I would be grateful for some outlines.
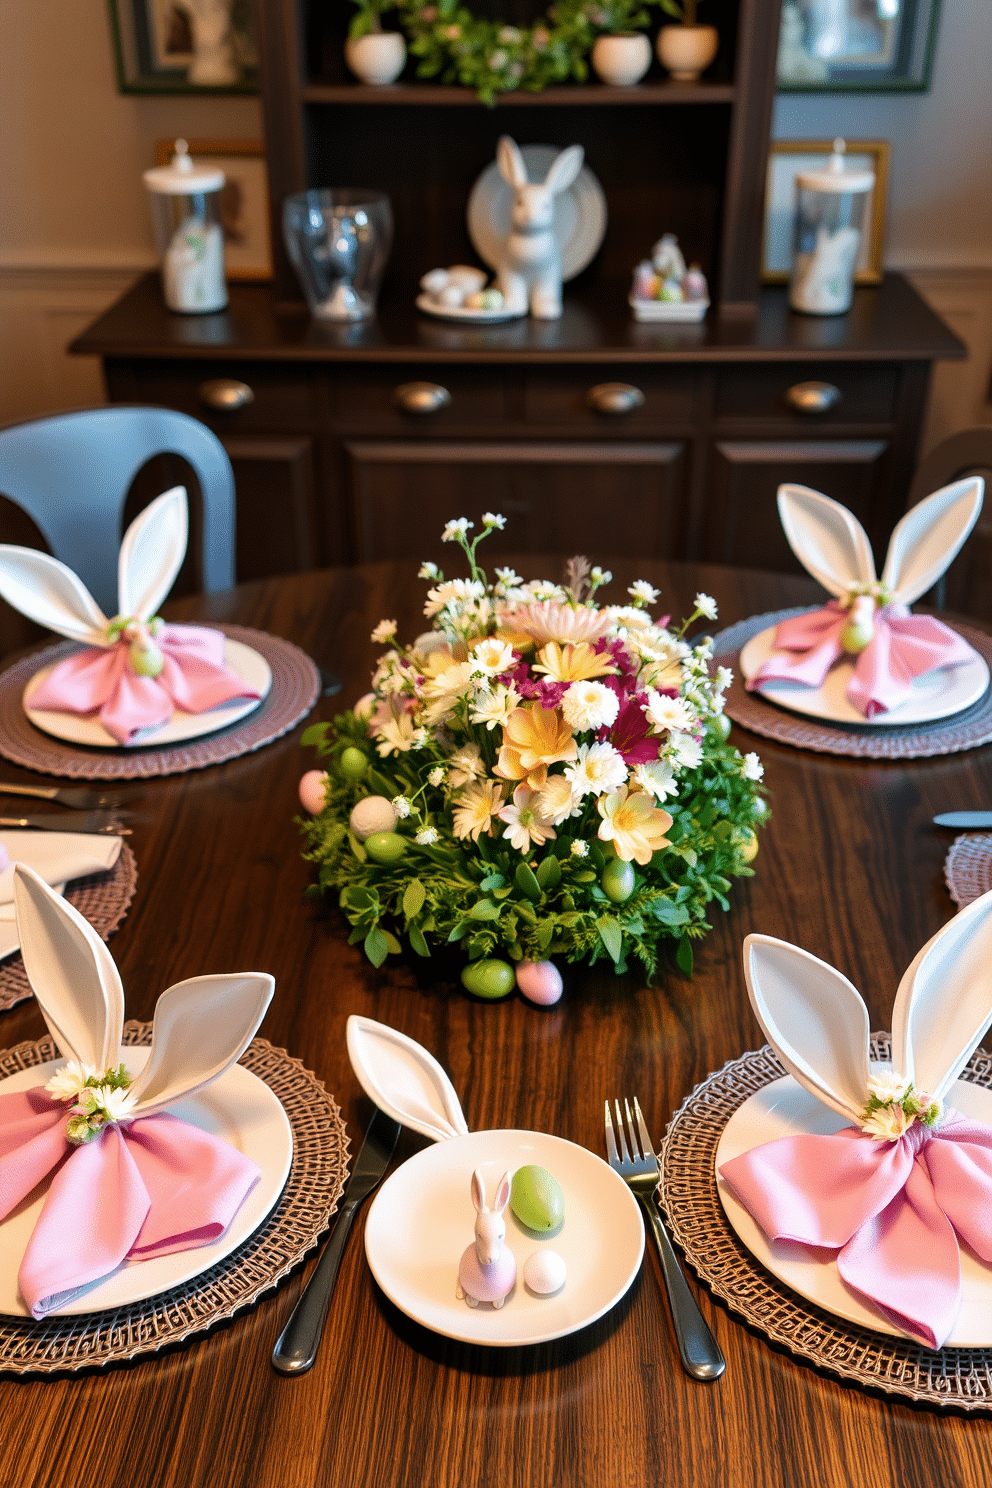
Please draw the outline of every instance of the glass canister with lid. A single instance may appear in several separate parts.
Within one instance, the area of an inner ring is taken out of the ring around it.
[[[156,243],[161,260],[164,296],[168,309],[182,313],[207,313],[225,309],[228,299],[224,270],[224,251],[220,204],[225,177],[219,168],[194,165],[185,140],[177,139],[171,164],[146,171],[143,178],[150,195]]]
[[[824,169],[800,172],[796,178],[797,197],[789,303],[793,309],[810,314],[831,315],[848,311],[852,301],[854,272],[860,248],[868,198],[876,181],[871,169],[845,169],[845,140],[835,139],[833,155]]]

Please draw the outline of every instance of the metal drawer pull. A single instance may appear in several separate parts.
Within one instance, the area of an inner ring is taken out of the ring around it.
[[[793,410],[802,414],[813,415],[826,413],[840,401],[842,396],[840,389],[831,383],[816,381],[808,381],[791,386],[785,394],[785,400]]]
[[[419,414],[429,414],[437,412],[451,403],[451,393],[441,385],[427,382],[412,382],[398,386],[394,391],[393,397],[398,406],[408,413]]]
[[[198,389],[200,399],[203,405],[212,410],[220,412],[230,412],[235,411],[253,402],[255,395],[251,387],[243,382],[232,379],[216,379],[203,382]]]
[[[645,397],[642,391],[634,386],[621,383],[603,383],[590,388],[586,395],[586,404],[599,413],[615,415],[627,414],[644,405]]]

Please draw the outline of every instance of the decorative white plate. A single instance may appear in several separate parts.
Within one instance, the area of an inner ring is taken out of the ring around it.
[[[720,1139],[715,1162],[718,1193],[729,1222],[746,1248],[773,1274],[801,1296],[842,1319],[900,1339],[911,1335],[897,1329],[840,1278],[832,1252],[788,1242],[771,1242],[719,1176],[720,1166],[759,1144],[800,1133],[829,1134],[851,1124],[807,1093],[790,1075],[769,1084],[748,1098],[731,1116]],[[961,1242],[961,1304],[957,1322],[945,1346],[992,1348],[992,1270]],[[992,1125],[992,1091],[961,1079],[952,1086],[946,1103],[974,1119]]]
[[[83,1314],[114,1308],[154,1296],[203,1273],[230,1254],[260,1226],[280,1196],[291,1166],[293,1143],[291,1127],[282,1105],[269,1086],[242,1066],[236,1064],[205,1090],[170,1107],[170,1113],[226,1140],[257,1163],[262,1175],[223,1234],[212,1244],[128,1264],[94,1285],[56,1315]],[[40,1214],[49,1185],[47,1179],[0,1224],[0,1315],[29,1316],[17,1290],[17,1275],[26,1245]],[[10,1093],[43,1084],[64,1061],[60,1059],[19,1072],[0,1082],[0,1093]],[[121,1054],[130,1072],[138,1074],[148,1059],[150,1048],[127,1046]]]
[[[635,319],[642,322],[697,323],[702,321],[710,305],[710,299],[691,301],[671,302],[643,299],[630,295],[627,302],[633,310]]]
[[[563,282],[574,278],[594,257],[604,239],[607,222],[606,199],[598,179],[587,165],[583,165],[573,184],[554,198],[553,228],[561,254]],[[483,170],[472,188],[467,207],[468,231],[475,250],[486,264],[496,269],[499,245],[510,229],[513,191],[500,174],[494,160]],[[552,145],[532,144],[521,148],[530,182],[542,182],[560,149]]]
[[[640,1267],[644,1246],[644,1224],[636,1198],[608,1164],[586,1149],[556,1136],[526,1131],[498,1129],[441,1141],[410,1158],[387,1179],[369,1211],[365,1233],[366,1254],[374,1277],[387,1296],[405,1314],[435,1332],[466,1343],[510,1347],[550,1341],[581,1329],[607,1313],[626,1293]],[[545,1239],[525,1230],[506,1208],[506,1242],[517,1262],[517,1281],[501,1310],[482,1303],[475,1309],[455,1297],[459,1258],[473,1239],[475,1214],[469,1193],[473,1169],[482,1167],[490,1201],[501,1175],[527,1164],[543,1165],[559,1181],[564,1193],[565,1219],[561,1229]],[[567,1279],[561,1291],[549,1298],[530,1294],[521,1277],[528,1257],[540,1248],[557,1250],[567,1264]]]
[[[912,696],[898,707],[868,720],[847,700],[846,689],[854,670],[854,662],[842,659],[830,669],[821,688],[815,689],[792,681],[775,681],[761,684],[759,695],[797,714],[836,723],[876,727],[901,727],[937,721],[965,710],[983,697],[989,686],[991,672],[983,658],[975,651],[971,661],[951,667],[934,669],[914,679]],[[776,625],[760,632],[747,642],[740,654],[741,672],[749,680],[773,653]]]
[[[124,746],[103,728],[96,713],[89,715],[34,709],[30,706],[31,695],[53,668],[49,666],[41,669],[31,677],[25,687],[22,700],[25,714],[36,727],[54,737],[73,743],[107,749],[136,748],[147,744],[158,746],[199,738],[218,731],[242,719],[259,707],[271,688],[272,676],[268,663],[260,653],[242,643],[227,638],[225,642],[224,661],[240,680],[259,693],[259,699],[240,699],[200,714],[190,714],[177,710],[167,722],[158,729],[142,731],[130,745]]]
[[[450,307],[442,306],[426,293],[421,293],[416,300],[416,307],[424,313],[441,319],[473,324],[497,323],[526,317],[527,311],[511,311],[504,307],[492,309],[473,308],[464,306]]]

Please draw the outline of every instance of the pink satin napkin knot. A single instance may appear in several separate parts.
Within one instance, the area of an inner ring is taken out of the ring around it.
[[[849,701],[867,720],[901,705],[911,695],[913,679],[933,669],[970,661],[976,653],[961,636],[933,616],[913,615],[905,604],[891,603],[874,612],[874,636],[855,659],[854,672],[845,692]],[[840,636],[848,622],[850,611],[835,599],[822,608],[780,622],[776,628],[773,653],[746,684],[748,690],[758,690],[769,681],[791,681],[818,689],[835,662],[846,654]]]
[[[782,1138],[752,1149],[722,1166],[720,1175],[770,1239],[792,1241],[836,1251],[837,1270],[845,1282],[876,1305],[897,1327],[923,1340],[931,1348],[940,1348],[951,1332],[959,1310],[961,1294],[959,1240],[963,1240],[982,1260],[992,1263],[992,1129],[948,1108],[934,1130],[915,1122],[895,1141],[877,1140],[851,1125],[832,1135],[800,1135]]]
[[[195,715],[237,698],[255,699],[261,695],[238,678],[223,662],[225,636],[222,632],[205,627],[165,624],[155,632],[155,643],[162,655],[162,669],[156,677],[137,674],[131,664],[129,640],[123,635],[109,648],[90,647],[56,665],[30,698],[31,708],[86,714],[98,713],[100,724],[123,745],[129,744],[139,731],[153,729],[167,722],[176,709]]]
[[[50,1173],[54,1173],[41,1213],[23,1257],[18,1275],[19,1290],[33,1317],[40,1318],[69,1304],[80,1290],[130,1261],[210,1244],[224,1232],[259,1177],[260,1168],[231,1145],[171,1115],[161,1113],[105,1125],[91,1141],[75,1147],[68,1139],[66,1128],[70,1107],[40,1086],[0,1097],[0,1221]]]

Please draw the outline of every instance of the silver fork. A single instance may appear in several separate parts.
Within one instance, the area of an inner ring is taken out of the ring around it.
[[[47,787],[0,781],[0,794],[25,796],[56,801],[60,804],[75,809],[115,809],[126,804],[127,796],[121,792],[109,791],[105,792],[82,787]]]
[[[680,1354],[684,1368],[694,1379],[711,1382],[719,1378],[725,1370],[725,1360],[690,1291],[653,1197],[659,1180],[659,1167],[639,1104],[635,1097],[636,1130],[629,1102],[624,1100],[630,1139],[629,1151],[619,1101],[615,1102],[620,1149],[618,1153],[609,1100],[605,1104],[605,1134],[609,1163],[634,1192],[650,1222],[660,1257]]]

